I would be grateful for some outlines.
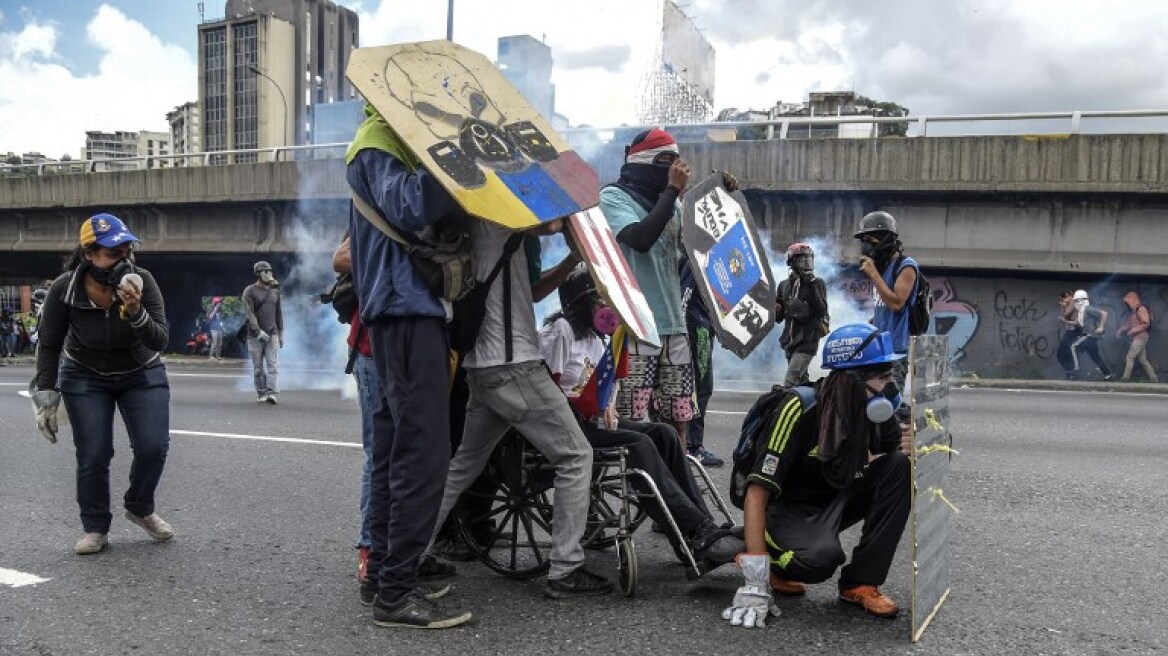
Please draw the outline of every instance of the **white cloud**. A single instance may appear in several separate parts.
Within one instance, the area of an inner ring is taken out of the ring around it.
[[[0,32],[0,115],[0,150],[39,151],[51,157],[78,156],[88,130],[169,130],[164,116],[172,107],[197,98],[197,67],[191,57],[178,45],[164,43],[141,24],[109,5],[102,5],[87,25],[87,39],[100,53],[96,75],[77,76],[62,65],[55,49],[59,35],[56,25],[31,22],[14,32]]]

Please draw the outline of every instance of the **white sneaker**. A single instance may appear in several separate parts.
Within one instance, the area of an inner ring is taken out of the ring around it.
[[[128,520],[144,529],[153,539],[160,541],[170,540],[174,535],[174,531],[172,527],[155,513],[149,515],[144,517],[139,517],[126,510],[125,516]]]
[[[78,555],[87,555],[99,553],[107,546],[107,534],[93,532],[91,533],[85,533],[74,546],[74,553]]]
[[[257,402],[260,403],[267,403],[269,398],[268,395],[263,393],[259,393],[258,395]]]
[[[266,402],[275,406],[278,402],[276,394],[270,394],[266,396]]]

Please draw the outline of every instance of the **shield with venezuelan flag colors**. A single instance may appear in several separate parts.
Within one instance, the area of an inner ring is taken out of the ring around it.
[[[652,313],[603,213],[597,207],[574,214],[568,222],[570,233],[591,274],[598,292],[605,301],[619,316],[622,322],[638,340],[658,347],[660,340]]]
[[[469,214],[514,229],[527,228],[598,205],[598,175],[580,158],[487,58],[472,50],[444,40],[356,49],[351,54],[346,76],[398,134],[429,171]]]

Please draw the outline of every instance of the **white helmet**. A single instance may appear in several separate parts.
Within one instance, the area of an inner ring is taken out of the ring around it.
[[[1074,292],[1073,296],[1073,300],[1085,300],[1089,299],[1087,291],[1080,289]]]

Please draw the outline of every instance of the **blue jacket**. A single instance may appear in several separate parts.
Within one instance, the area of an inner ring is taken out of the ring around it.
[[[446,317],[441,300],[431,294],[411,263],[406,249],[382,233],[351,206],[350,211],[350,246],[354,282],[361,310],[361,321],[366,325],[391,317]],[[412,173],[401,162],[385,151],[369,148],[360,151],[346,168],[348,185],[364,200],[380,210],[389,223],[408,237],[458,209],[457,203],[426,170],[420,169]]]

